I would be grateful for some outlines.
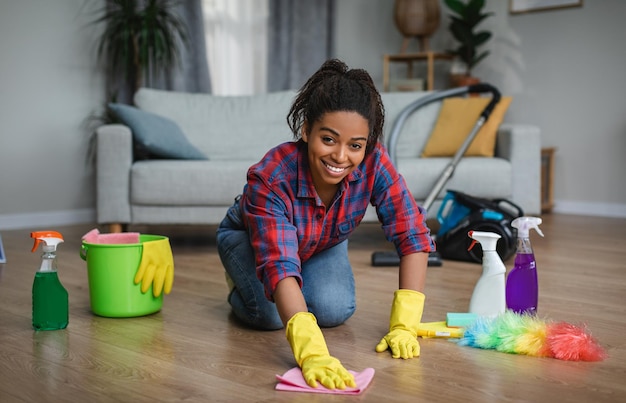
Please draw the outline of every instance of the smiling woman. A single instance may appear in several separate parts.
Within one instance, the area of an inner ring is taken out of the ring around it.
[[[331,389],[355,386],[353,377],[339,361],[330,355],[320,328],[342,325],[355,311],[355,280],[348,257],[348,238],[362,220],[370,202],[374,205],[388,240],[394,243],[400,257],[399,288],[394,294],[389,332],[376,347],[377,352],[391,351],[393,358],[411,358],[419,355],[419,345],[416,338],[425,299],[423,293],[428,255],[434,248],[423,210],[417,206],[402,177],[397,172],[380,140],[384,119],[384,109],[380,95],[368,73],[361,69],[350,69],[340,60],[328,60],[310,77],[298,93],[287,116],[295,141],[280,144],[267,152],[263,159],[249,169],[243,193],[229,210],[217,231],[217,245],[230,288],[228,299],[235,317],[251,327],[266,329],[286,328],[287,338],[307,384],[314,387],[319,383]]]

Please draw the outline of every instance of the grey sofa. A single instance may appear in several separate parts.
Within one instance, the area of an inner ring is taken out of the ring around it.
[[[255,163],[273,146],[293,138],[285,120],[295,93],[288,91],[249,96],[218,96],[165,91],[142,88],[135,94],[135,104],[139,109],[171,120],[178,125],[191,144],[208,156],[206,160],[161,159],[133,160],[133,136],[129,127],[121,124],[103,125],[96,130],[97,160],[97,220],[99,225],[109,225],[110,232],[121,231],[122,225],[145,224],[218,224],[244,184],[248,167]],[[526,214],[540,214],[540,131],[536,126],[504,124],[498,130],[495,157],[465,157],[459,163],[454,174],[428,211],[429,218],[435,217],[446,189],[455,189],[478,197],[493,198],[506,198],[521,206]],[[404,176],[415,199],[420,202],[426,199],[450,158],[420,158],[421,152],[436,121],[440,103],[432,103],[420,109],[406,120],[395,149],[398,170]],[[403,108],[428,92],[382,93],[386,114],[386,133]],[[376,221],[375,213],[371,207],[363,221]]]

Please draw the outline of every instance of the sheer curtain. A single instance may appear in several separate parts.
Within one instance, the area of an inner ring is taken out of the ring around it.
[[[246,95],[267,92],[267,67],[268,43],[267,39],[268,25],[268,0],[202,0],[207,58],[210,72],[212,93],[216,95]]]

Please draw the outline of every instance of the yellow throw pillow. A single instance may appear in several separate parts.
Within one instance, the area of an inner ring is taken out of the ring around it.
[[[471,97],[467,98],[454,97],[444,99],[438,118],[432,133],[422,153],[422,157],[452,157],[461,146],[476,124],[481,113],[490,101],[489,97]],[[479,156],[490,157],[494,156],[497,131],[512,100],[512,97],[502,97],[485,123],[474,138],[464,156]]]

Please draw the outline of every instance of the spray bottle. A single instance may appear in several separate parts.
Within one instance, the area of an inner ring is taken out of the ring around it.
[[[473,240],[468,250],[473,248],[478,241],[481,244],[483,252],[482,263],[483,267],[483,271],[481,276],[476,284],[470,301],[469,312],[482,316],[494,317],[505,312],[506,308],[505,291],[505,277],[506,269],[496,250],[496,243],[502,237],[498,234],[491,232],[469,231],[468,236]]]
[[[535,229],[539,235],[544,236],[539,227],[542,222],[541,218],[524,216],[515,219],[511,224],[517,231],[517,248],[514,266],[507,278],[506,289],[507,308],[518,313],[536,314],[538,302],[538,281],[536,263],[534,254],[529,237],[529,233],[530,229]]]
[[[41,266],[35,275],[32,292],[32,324],[35,330],[52,330],[63,329],[67,327],[68,323],[69,306],[68,301],[68,293],[59,280],[56,265],[56,251],[58,244],[63,242],[63,238],[61,234],[55,231],[39,231],[31,233],[31,238],[35,238],[35,242],[31,252],[35,252],[40,244],[43,243],[43,250]]]

